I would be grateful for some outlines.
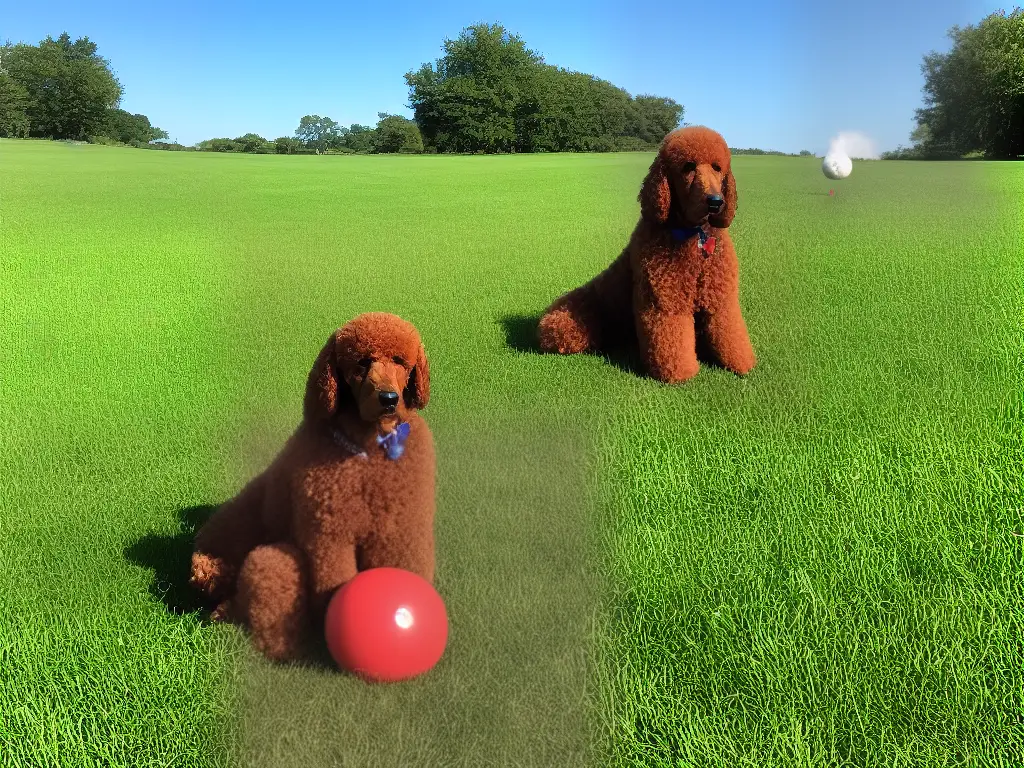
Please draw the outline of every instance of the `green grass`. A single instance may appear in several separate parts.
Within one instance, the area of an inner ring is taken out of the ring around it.
[[[478,157],[291,157],[153,153],[103,147],[0,141],[0,295],[9,338],[0,351],[0,765],[517,766],[1014,766],[1024,762],[1021,468],[1022,350],[1021,169],[1014,164],[861,163],[832,199],[814,159],[737,157],[741,209],[732,230],[741,258],[744,309],[761,363],[746,380],[709,368],[687,386],[663,387],[592,357],[552,358],[525,350],[530,316],[613,258],[636,220],[636,188],[650,159],[645,155]],[[219,503],[271,457],[297,420],[304,375],[327,334],[357,312],[396,311],[419,326],[431,357],[433,399],[427,411],[439,451],[438,580],[453,622],[449,652],[430,676],[402,686],[369,687],[316,661],[291,668],[264,663],[235,628],[203,626],[181,584],[195,507]]]

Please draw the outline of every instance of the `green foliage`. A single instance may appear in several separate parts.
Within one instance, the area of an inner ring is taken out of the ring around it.
[[[235,139],[225,138],[216,138],[203,141],[196,145],[196,148],[202,151],[256,153],[262,154],[273,153],[277,150],[276,142],[272,144],[262,137],[253,133],[249,133]]]
[[[266,154],[276,152],[276,146],[268,141],[263,137],[253,133],[248,133],[235,139],[235,142],[239,147],[238,151],[249,153]]]
[[[13,92],[23,108],[8,104],[0,108],[0,117],[6,124],[21,126],[28,120],[28,136],[58,139],[81,139],[103,132],[109,111],[118,105],[122,90],[107,61],[98,55],[96,44],[84,37],[72,42],[68,33],[63,33],[57,40],[48,37],[35,46],[25,44],[5,45],[0,53],[5,71],[20,88],[13,91],[8,84],[2,93]]]
[[[648,144],[658,144],[666,134],[678,127],[682,119],[684,111],[683,107],[671,99],[650,95],[638,95],[633,100],[634,125],[631,134]]]
[[[953,27],[948,34],[954,44],[948,53],[933,52],[925,56],[922,68],[925,78],[925,106],[916,112],[918,128],[913,137],[920,155],[933,158],[958,158],[972,152],[981,151],[989,158],[1014,158],[1024,155],[1024,10],[1016,8],[1011,14],[1001,11],[986,16],[978,26]]]
[[[926,159],[924,152],[920,146],[907,147],[900,145],[894,150],[888,151],[881,153],[880,159],[885,160],[915,160]]]
[[[124,146],[125,143],[116,138],[111,137],[107,135],[97,135],[88,137],[88,143],[104,146]]]
[[[304,146],[299,139],[292,137],[279,137],[273,141],[276,154],[298,154],[304,151]]]
[[[29,102],[29,96],[24,87],[5,71],[0,71],[0,137],[11,138],[23,138],[29,135],[30,123],[26,112]]]
[[[355,152],[362,153],[370,153],[376,151],[377,133],[375,128],[358,124],[354,124],[349,128],[345,138],[346,146]]]
[[[774,156],[789,157],[802,157],[813,156],[813,154],[805,149],[798,154],[788,153],[776,150],[766,150],[758,148],[730,148],[730,154],[735,155]]]
[[[445,40],[443,57],[404,76],[410,89],[410,103],[426,146],[444,152],[612,151],[624,146],[650,149],[681,122],[683,107],[670,99],[647,95],[634,98],[621,88],[591,75],[562,69],[545,63],[541,55],[527,48],[523,40],[500,25],[477,24],[464,29],[457,40]]]
[[[174,151],[196,151],[196,147],[183,145],[177,142],[162,141],[158,140],[147,144],[142,148],[148,149],[152,149]]]
[[[423,149],[423,143],[420,131],[416,123],[402,116],[379,113],[380,120],[376,129],[376,153],[421,153]]]
[[[307,148],[312,150],[317,154],[326,153],[328,149],[339,147],[344,143],[344,138],[347,130],[328,117],[321,117],[317,115],[308,115],[301,118],[295,135]]]
[[[145,144],[160,139],[164,139],[168,136],[166,132],[152,125],[147,117],[141,114],[132,114],[124,110],[118,108],[108,110],[101,130],[103,134],[119,142],[127,144],[135,141]]]
[[[240,144],[235,140],[228,138],[215,138],[199,142],[196,146],[200,151],[231,152],[238,152],[243,151]]]
[[[498,25],[478,24],[465,29],[457,39],[444,41],[445,55],[433,65],[424,63],[418,71],[405,74],[416,121],[427,142],[446,152],[469,152],[482,149],[489,152],[515,151],[526,133],[524,122],[536,114],[536,69],[543,60],[538,54],[526,48],[524,41]]]

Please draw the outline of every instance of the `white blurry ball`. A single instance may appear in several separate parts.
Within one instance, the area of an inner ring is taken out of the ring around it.
[[[834,180],[844,179],[848,177],[852,171],[852,161],[844,152],[829,152],[825,157],[822,163],[822,170],[825,176]]]

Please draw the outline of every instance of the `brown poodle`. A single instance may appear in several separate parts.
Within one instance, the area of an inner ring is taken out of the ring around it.
[[[271,659],[288,659],[299,655],[309,624],[320,626],[331,594],[360,570],[385,566],[407,569],[432,582],[434,577],[435,456],[431,431],[416,411],[428,405],[429,375],[427,358],[415,326],[393,315],[372,312],[357,317],[328,338],[308,377],[302,422],[267,470],[248,483],[236,497],[222,505],[197,534],[190,581],[218,606],[213,617],[238,621],[249,628],[256,646]]]
[[[698,348],[713,361],[738,374],[747,374],[756,362],[740,307],[737,257],[727,229],[736,213],[737,195],[728,146],[719,134],[705,127],[685,127],[666,136],[639,193],[642,215],[625,250],[607,269],[586,284],[559,298],[539,321],[539,337],[542,350],[567,354],[605,350],[614,343],[637,343],[648,372],[661,381],[673,383],[687,380],[699,373]]]

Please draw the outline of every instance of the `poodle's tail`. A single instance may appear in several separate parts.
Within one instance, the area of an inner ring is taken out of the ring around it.
[[[589,282],[562,296],[549,307],[538,323],[539,344],[543,351],[570,354],[601,351],[621,339],[633,329],[632,308],[632,277],[627,249],[607,268]]]

